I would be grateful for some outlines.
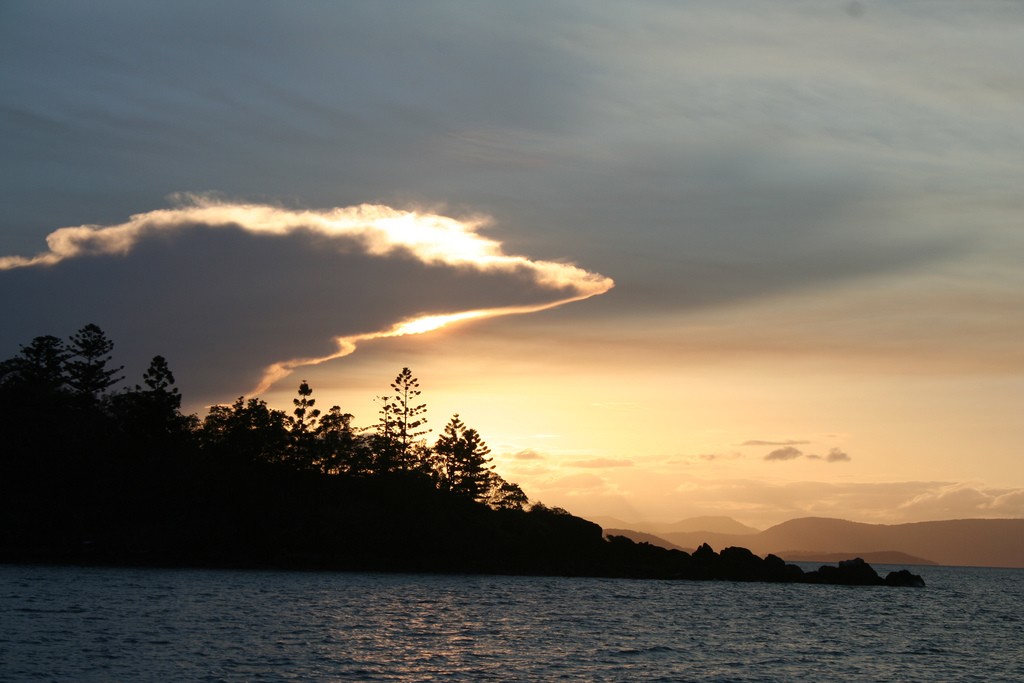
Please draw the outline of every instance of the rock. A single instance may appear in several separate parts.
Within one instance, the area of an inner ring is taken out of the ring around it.
[[[921,576],[912,573],[905,569],[897,571],[889,572],[884,581],[887,586],[910,587],[925,587],[925,582]]]
[[[800,581],[803,576],[803,570],[798,566],[794,564],[788,564],[781,558],[773,554],[768,554],[764,559],[763,563],[766,580],[774,582],[793,582]]]
[[[763,581],[767,579],[764,562],[761,558],[755,555],[748,549],[740,547],[726,547],[719,555],[719,561],[715,578],[738,581]]]
[[[885,582],[870,565],[861,558],[855,558],[850,560],[841,561],[837,567],[821,566],[818,570],[807,573],[804,577],[804,582],[843,585],[884,585]]]

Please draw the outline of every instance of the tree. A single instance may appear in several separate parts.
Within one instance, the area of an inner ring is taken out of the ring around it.
[[[287,427],[287,416],[283,411],[270,409],[263,399],[239,397],[233,404],[212,406],[203,422],[200,433],[201,443],[205,449],[216,451],[230,458],[243,461],[273,463],[285,459],[290,437]]]
[[[310,398],[313,392],[308,383],[304,379],[300,384],[298,390],[298,398],[293,399],[294,410],[289,422],[293,433],[304,434],[315,431],[317,419],[320,414],[320,410],[314,408],[317,399]]]
[[[486,502],[491,507],[498,510],[522,510],[530,502],[518,484],[506,481],[496,473],[492,472],[491,480]]]
[[[435,464],[438,474],[440,487],[475,500],[482,500],[490,489],[493,465],[488,467],[490,450],[482,440],[475,429],[468,428],[455,413],[434,446]]]
[[[407,451],[410,444],[415,440],[427,434],[430,430],[420,428],[428,422],[425,416],[426,408],[425,404],[414,405],[413,403],[420,394],[418,378],[413,377],[409,367],[404,367],[391,385],[392,389],[395,393],[393,398],[394,414],[398,438],[403,452]]]
[[[389,396],[376,397],[382,406],[378,412],[379,417],[375,432],[370,439],[371,450],[373,455],[373,471],[377,473],[392,472],[400,468],[401,456],[401,449],[393,406]]]
[[[44,477],[59,470],[62,464],[83,441],[79,437],[78,420],[68,419],[67,409],[71,403],[63,367],[69,355],[63,341],[55,336],[38,336],[27,345],[22,345],[18,355],[0,362],[0,490],[6,484],[18,488],[17,479],[30,471],[35,476]]]
[[[47,335],[34,338],[30,344],[21,346],[19,355],[0,364],[0,386],[8,387],[16,385],[34,395],[55,395],[64,391],[67,383],[65,372],[65,364],[70,354],[62,340],[53,336]]]
[[[384,471],[396,469],[416,469],[422,465],[428,450],[417,442],[431,430],[422,428],[426,422],[426,404],[414,404],[420,393],[418,379],[413,376],[409,368],[405,366],[391,384],[392,395],[379,397],[382,404],[374,447]]]
[[[180,409],[181,403],[181,397],[178,389],[175,385],[175,379],[164,356],[157,355],[152,358],[149,366],[143,375],[143,382],[146,387],[145,393],[152,398],[153,402],[168,411],[176,411]],[[142,388],[136,386],[137,391]]]
[[[124,377],[115,377],[124,367],[108,368],[108,364],[112,359],[113,342],[108,339],[103,331],[96,324],[88,324],[70,338],[70,354],[66,364],[67,383],[75,394],[80,397],[95,400],[100,399],[109,388],[121,381]]]
[[[320,454],[319,464],[322,472],[326,474],[338,474],[365,475],[373,472],[373,457],[369,444],[357,434],[352,426],[353,414],[343,413],[340,407],[335,405],[322,417],[316,430],[317,444]]]
[[[154,442],[167,446],[180,446],[177,440],[190,431],[190,419],[180,414],[181,396],[175,384],[175,378],[165,358],[159,355],[152,358],[149,366],[143,374],[143,386],[137,385],[132,390],[111,396],[108,400],[108,405],[120,422],[123,431],[143,440],[149,449]]]
[[[315,431],[317,427],[317,420],[320,415],[320,410],[315,408],[316,399],[311,398],[312,390],[307,382],[303,379],[298,388],[298,397],[293,400],[294,409],[292,415],[288,417],[288,425],[292,442],[290,450],[289,458],[299,469],[307,469],[316,466],[316,462],[319,458],[316,452]]]

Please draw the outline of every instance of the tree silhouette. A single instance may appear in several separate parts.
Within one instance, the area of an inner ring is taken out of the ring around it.
[[[157,355],[153,357],[148,368],[143,374],[143,382],[150,394],[156,396],[170,408],[179,409],[181,402],[179,391],[175,385],[175,379],[164,356]]]
[[[418,379],[413,376],[409,368],[405,366],[390,385],[394,394],[379,397],[381,404],[380,417],[374,442],[374,449],[379,461],[378,469],[383,471],[406,470],[429,470],[429,450],[420,440],[431,430],[423,428],[426,423],[426,405],[414,403],[421,392]]]
[[[486,501],[489,506],[498,510],[523,510],[529,502],[528,498],[519,485],[505,480],[495,472],[491,472],[490,487],[487,494]]]
[[[108,389],[124,378],[116,376],[124,367],[108,368],[107,364],[112,360],[113,343],[97,325],[90,323],[70,337],[70,355],[66,363],[67,383],[77,396],[98,401]]]
[[[113,344],[98,326],[89,324],[66,341],[50,336],[38,337],[0,365],[0,556],[11,549],[34,548],[45,557],[84,558],[83,551],[105,561],[251,563],[293,561],[353,568],[486,568],[504,554],[465,542],[483,528],[490,547],[496,538],[528,539],[537,525],[521,511],[527,497],[492,471],[488,449],[478,434],[454,415],[433,451],[423,438],[428,432],[418,379],[404,367],[383,399],[377,434],[365,435],[353,426],[353,416],[334,405],[322,415],[307,381],[301,381],[290,412],[273,409],[261,398],[240,396],[230,404],[212,406],[203,420],[181,414],[182,399],[166,358],[156,355],[133,388],[113,393],[123,367],[112,365]],[[519,510],[523,518],[497,514],[495,510]],[[510,554],[526,557],[517,546]]]
[[[298,390],[298,398],[293,399],[294,410],[289,422],[290,429],[295,433],[306,434],[316,429],[317,418],[320,414],[320,410],[314,408],[317,399],[310,398],[313,392],[308,383],[304,379],[300,384]]]
[[[222,405],[212,406],[202,424],[200,437],[204,450],[212,451],[236,463],[276,463],[285,460],[290,437],[287,427],[287,416],[283,411],[271,409],[262,399],[240,397],[229,406]]]
[[[320,410],[315,408],[316,399],[311,398],[313,392],[308,383],[303,379],[298,388],[298,397],[293,400],[294,409],[292,415],[288,417],[287,424],[292,441],[288,459],[299,469],[308,469],[319,468],[319,455],[317,451],[316,432]]]
[[[482,500],[490,489],[493,465],[488,467],[490,450],[482,440],[476,430],[467,427],[455,413],[434,446],[435,464],[438,472],[440,487],[474,500]]]
[[[148,368],[143,374],[144,387],[136,385],[133,390],[111,396],[108,400],[108,405],[120,422],[122,430],[143,441],[147,448],[153,448],[155,441],[171,441],[163,446],[181,447],[180,439],[190,430],[191,420],[180,413],[181,397],[172,372],[165,358],[160,355],[153,357]]]
[[[321,417],[316,431],[317,445],[320,454],[319,463],[322,472],[326,474],[367,475],[373,473],[373,455],[369,444],[357,434],[352,425],[353,414],[345,413],[336,405],[331,407],[327,413]]]
[[[67,377],[65,373],[65,364],[71,355],[63,341],[56,337],[47,335],[34,338],[30,344],[21,346],[19,356],[0,362],[0,386],[17,386],[21,390],[37,396],[58,394],[66,389]]]
[[[418,379],[413,377],[409,367],[404,367],[391,385],[394,392],[393,401],[395,422],[397,429],[397,434],[403,454],[407,453],[410,445],[413,441],[429,433],[430,429],[421,429],[428,422],[425,416],[426,410],[426,404],[413,404],[421,393]]]

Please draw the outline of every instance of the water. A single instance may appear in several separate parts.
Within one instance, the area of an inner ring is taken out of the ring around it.
[[[0,681],[432,681],[1014,681],[1024,681],[1024,570],[922,567],[927,589],[550,578],[0,566]]]

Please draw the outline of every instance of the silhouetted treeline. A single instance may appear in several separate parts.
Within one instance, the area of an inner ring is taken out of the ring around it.
[[[260,399],[240,397],[229,405],[212,406],[204,417],[185,415],[172,371],[163,357],[155,356],[138,384],[118,390],[124,368],[113,363],[113,344],[99,327],[89,324],[66,340],[51,336],[36,337],[0,366],[0,560],[20,561],[509,573],[792,581],[810,579],[798,568],[775,559],[750,558],[733,548],[718,554],[705,547],[692,555],[602,535],[601,527],[559,509],[529,502],[521,488],[496,474],[483,438],[454,414],[431,446],[418,380],[404,367],[381,397],[378,423],[370,428],[355,428],[352,415],[335,406],[321,412],[309,384],[300,382],[291,412],[273,409]]]

